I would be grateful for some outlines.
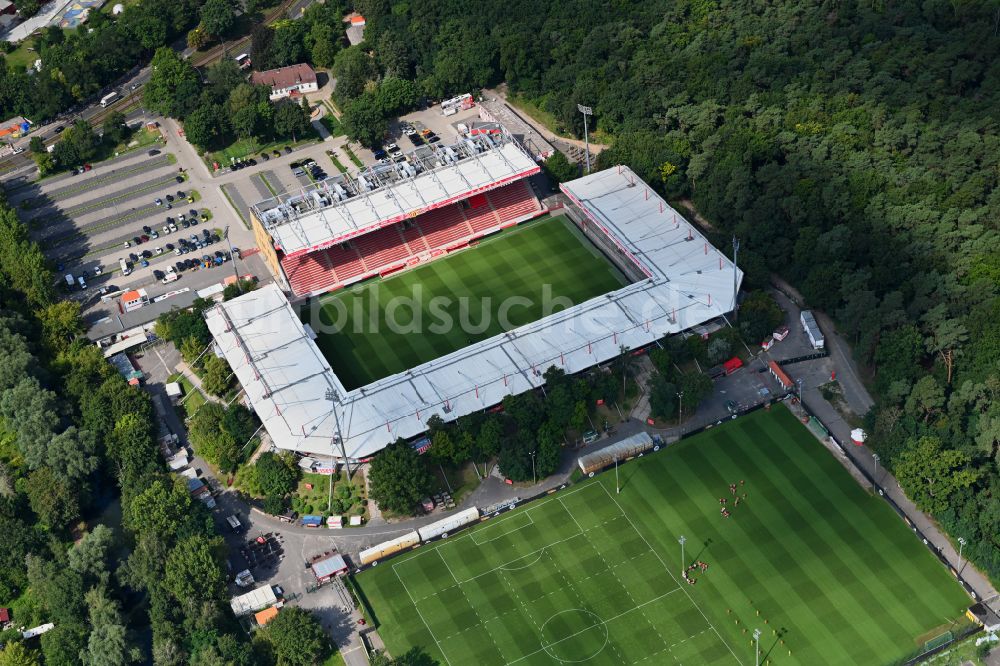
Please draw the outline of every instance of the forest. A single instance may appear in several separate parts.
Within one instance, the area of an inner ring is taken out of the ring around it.
[[[878,405],[865,417],[870,444],[920,507],[932,513],[952,537],[966,539],[965,553],[995,580],[1000,579],[1000,252],[1000,141],[996,112],[1000,105],[1000,6],[988,0],[961,2],[709,2],[701,0],[601,3],[585,0],[487,2],[358,0],[355,7],[367,17],[364,68],[343,69],[358,97],[393,78],[412,79],[431,100],[506,82],[512,95],[537,109],[562,133],[582,135],[578,102],[592,106],[597,129],[590,139],[611,146],[600,154],[599,167],[627,163],[675,203],[690,202],[709,223],[716,246],[726,247],[733,233],[742,240],[740,261],[750,288],[763,288],[774,273],[796,285],[811,306],[827,311],[852,346]]]

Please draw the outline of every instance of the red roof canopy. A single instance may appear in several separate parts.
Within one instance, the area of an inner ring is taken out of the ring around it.
[[[743,362],[737,357],[733,357],[725,362],[723,366],[727,374],[730,374],[736,370],[743,366]]]

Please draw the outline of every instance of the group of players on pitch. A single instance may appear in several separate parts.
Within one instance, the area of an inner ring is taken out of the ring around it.
[[[743,492],[742,497],[738,492],[738,486],[742,486],[746,483],[744,480],[740,480],[738,485],[736,483],[730,484],[729,487],[730,492],[734,497],[733,507],[738,506],[741,501],[747,499],[747,494]],[[721,506],[722,504],[721,513],[722,517],[726,518],[730,517],[731,513],[727,508],[727,498],[723,497],[719,498]]]

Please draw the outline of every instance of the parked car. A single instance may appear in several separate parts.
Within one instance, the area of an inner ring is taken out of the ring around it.
[[[269,161],[270,160],[270,156],[267,152],[262,152],[260,155],[263,160],[265,161]]]
[[[144,225],[142,228],[143,231],[148,234],[149,232],[150,234],[151,229],[148,225]]]
[[[168,202],[173,202],[174,200],[174,199],[173,195],[167,194],[166,197],[165,197]]]
[[[147,152],[148,156],[155,156],[160,154],[160,151],[156,149],[152,149]]]
[[[153,277],[157,280],[163,280],[164,276],[163,272],[159,270],[154,270],[153,273]]]
[[[141,237],[140,235],[141,242],[143,242],[144,243],[149,241],[149,237],[146,235],[142,235]]]
[[[154,239],[158,238],[159,236],[158,232],[156,230],[152,230],[150,233],[150,237]]]
[[[162,199],[158,198],[154,199],[155,206],[161,206],[164,204],[163,203]]]

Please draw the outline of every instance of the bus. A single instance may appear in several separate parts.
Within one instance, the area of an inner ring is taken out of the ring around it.
[[[117,99],[119,95],[118,92],[111,92],[103,97],[101,100],[101,104],[102,108],[106,108],[106,107]]]

